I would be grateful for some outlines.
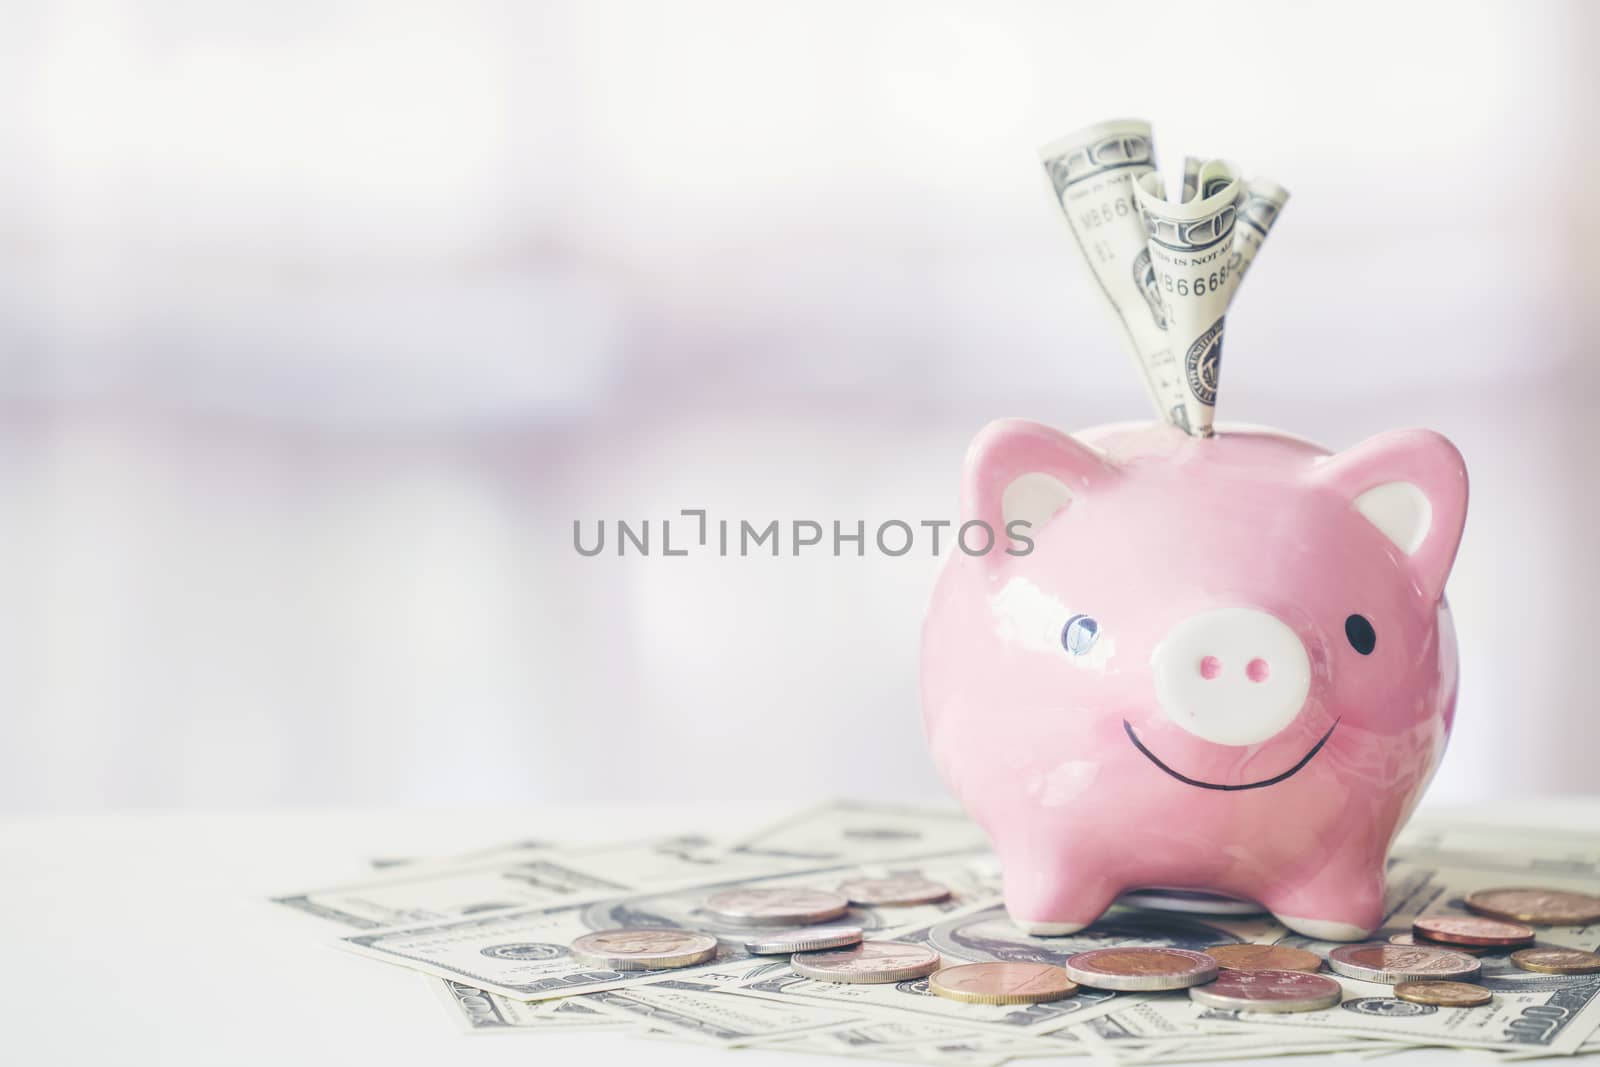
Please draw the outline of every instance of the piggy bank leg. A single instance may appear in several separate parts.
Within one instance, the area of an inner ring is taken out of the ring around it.
[[[1073,933],[1094,922],[1113,902],[1121,887],[1098,875],[1093,865],[1072,861],[1055,851],[1031,849],[1001,852],[1005,906],[1012,922],[1026,933],[1035,936],[1060,936]]]
[[[1307,884],[1264,892],[1257,897],[1284,926],[1306,937],[1326,941],[1360,941],[1371,935],[1383,923],[1385,880],[1381,860],[1342,872],[1325,871]]]

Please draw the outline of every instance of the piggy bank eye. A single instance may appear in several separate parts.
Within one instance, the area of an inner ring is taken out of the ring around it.
[[[1358,614],[1351,614],[1345,621],[1345,632],[1350,645],[1360,654],[1364,656],[1372,653],[1376,643],[1376,635],[1373,626],[1365,616]]]
[[[1096,642],[1099,632],[1099,625],[1095,619],[1086,615],[1079,614],[1070,618],[1063,628],[1061,638],[1063,647],[1072,654],[1080,656],[1086,654]]]

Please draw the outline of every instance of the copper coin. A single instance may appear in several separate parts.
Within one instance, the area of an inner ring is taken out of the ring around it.
[[[1118,947],[1077,953],[1066,960],[1064,968],[1070,978],[1083,985],[1108,990],[1137,991],[1165,990],[1191,987],[1211,980],[1217,976],[1219,969],[1217,961],[1206,954],[1186,950],[1154,947]]]
[[[671,969],[708,961],[716,956],[717,939],[709,935],[685,930],[648,928],[623,928],[590,933],[575,939],[569,949],[572,956],[582,962],[619,971]]]
[[[1296,970],[1225,970],[1212,982],[1190,988],[1189,995],[1195,1002],[1216,1008],[1284,1013],[1316,1010],[1336,1005],[1341,1001],[1342,987],[1332,978]]]
[[[1535,947],[1518,950],[1510,954],[1509,959],[1518,968],[1529,971],[1554,974],[1573,975],[1600,973],[1600,954],[1576,949],[1548,947]]]
[[[904,906],[935,903],[948,899],[952,893],[948,887],[920,876],[904,875],[877,879],[855,879],[841,884],[837,891],[846,897],[850,904],[864,906]]]
[[[1487,946],[1453,945],[1436,944],[1425,938],[1416,936],[1412,933],[1398,933],[1390,936],[1388,942],[1393,945],[1411,947],[1420,945],[1425,946],[1441,947],[1475,956],[1480,956],[1493,950]]]
[[[1472,1007],[1490,1003],[1493,995],[1483,987],[1455,981],[1431,980],[1402,982],[1395,986],[1394,994],[1399,999],[1416,1003],[1444,1007]]]
[[[943,961],[937,953],[922,945],[888,941],[867,941],[849,948],[795,954],[790,961],[795,972],[809,978],[838,983],[869,984],[885,984],[927,976],[942,967]]]
[[[1474,892],[1466,897],[1465,904],[1468,909],[1481,915],[1539,925],[1579,926],[1600,920],[1600,897],[1569,891],[1532,888],[1498,888]]]
[[[1321,970],[1323,963],[1322,957],[1308,951],[1287,946],[1233,943],[1211,946],[1202,951],[1217,961],[1223,971],[1258,971],[1263,970],[1313,972]]]
[[[1061,967],[1044,964],[999,962],[969,964],[944,968],[934,973],[929,980],[929,989],[937,995],[962,1002],[985,1004],[1033,1004],[1061,1000],[1076,993],[1079,988]]]
[[[729,891],[714,895],[706,901],[706,909],[722,919],[749,925],[805,925],[824,922],[840,917],[847,909],[847,900],[837,893],[803,888],[754,888]]]
[[[1414,919],[1413,933],[1436,942],[1484,946],[1505,946],[1532,943],[1535,932],[1532,927],[1521,923],[1474,916],[1424,916]]]
[[[1473,978],[1479,973],[1480,965],[1473,957],[1450,949],[1416,946],[1407,947],[1376,943],[1341,946],[1330,951],[1327,958],[1329,966],[1336,973],[1355,979],[1386,984],[1396,984],[1414,979],[1452,979]]]

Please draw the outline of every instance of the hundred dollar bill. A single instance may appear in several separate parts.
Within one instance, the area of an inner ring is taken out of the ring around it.
[[[988,854],[961,853],[950,856],[906,859],[884,866],[854,865],[796,871],[553,906],[513,909],[400,928],[376,930],[340,938],[335,944],[348,950],[516,999],[532,1001],[656,982],[664,976],[658,972],[620,972],[578,962],[567,950],[575,939],[594,930],[644,926],[696,930],[719,938],[718,958],[705,964],[674,970],[671,976],[684,979],[725,970],[750,957],[744,946],[753,928],[724,921],[703,907],[709,895],[734,888],[798,887],[832,889],[850,878],[916,874],[952,888],[949,902],[901,907],[852,907],[840,921],[863,927],[870,936],[891,936],[900,926],[922,926],[971,901],[996,897],[999,885],[998,865]]]
[[[1392,852],[1392,859],[1421,865],[1503,871],[1528,876],[1535,871],[1584,878],[1600,884],[1600,835],[1544,827],[1534,828],[1498,827],[1442,821],[1416,821],[1404,828]]]
[[[555,1001],[528,1003],[509,999],[457,982],[428,978],[453,1018],[467,1032],[476,1034],[583,1029],[627,1029],[633,1024],[610,1014],[581,996]]]
[[[506,842],[492,846],[444,857],[427,858],[413,855],[401,856],[374,856],[367,859],[367,866],[373,870],[386,870],[423,862],[439,864],[473,862],[497,857],[524,856],[539,852],[557,851],[562,846],[549,842],[536,839],[526,839],[521,841]]]
[[[1275,1054],[1364,1050],[1372,1047],[1373,1041],[1314,1033],[1303,1035],[1253,1031],[1242,1025],[1231,1029],[1216,1024],[1209,1033],[1197,1031],[1198,1017],[1205,1009],[1181,995],[1169,997],[1152,997],[1094,1019],[1072,1024],[1068,1029],[1105,1058],[1121,1063],[1157,1063],[1169,1060],[1179,1061],[1228,1060]]]
[[[1488,1005],[1470,1008],[1435,1007],[1394,1000],[1392,988],[1338,977],[1346,992],[1339,1007],[1276,1017],[1268,1014],[1205,1009],[1193,1017],[1201,1027],[1247,1023],[1251,1028],[1293,1033],[1344,1034],[1421,1045],[1443,1045],[1552,1054],[1572,1054],[1600,1029],[1600,977],[1540,974],[1517,969],[1507,958],[1516,945],[1482,953],[1479,983],[1495,995]],[[1504,857],[1492,867],[1453,867],[1399,860],[1390,863],[1384,926],[1372,939],[1380,942],[1393,933],[1408,932],[1419,915],[1463,915],[1462,898],[1476,890],[1519,884],[1593,892],[1594,878],[1551,873],[1536,856]],[[1539,944],[1595,950],[1600,947],[1600,923],[1587,927],[1547,927],[1538,931]],[[1325,954],[1335,945],[1288,934],[1280,942]]]
[[[1264,178],[1251,178],[1246,181],[1231,249],[1234,264],[1233,297],[1290,195],[1289,191],[1276,183]]]
[[[1199,173],[1204,161],[1196,157],[1186,155],[1183,165],[1183,176],[1180,202],[1186,203],[1194,198],[1199,188]]]
[[[581,1000],[598,1005],[612,1016],[699,1043],[725,1048],[850,1026],[860,1021],[850,1012],[784,1004],[731,995],[721,990],[718,984],[738,980],[740,973],[703,972],[691,979],[669,975],[654,982],[624,990],[608,990],[586,994]],[[569,1003],[570,999],[542,1003],[556,1006]]]
[[[946,1025],[911,1019],[884,1019],[778,1041],[758,1043],[754,1047],[871,1059],[976,1067],[985,1064],[997,1064],[1020,1057],[1086,1055],[1089,1051],[1074,1034],[1058,1031],[1032,1038],[965,1030],[958,1025]]]
[[[1211,436],[1219,378],[1225,316],[1233,291],[1232,250],[1242,184],[1233,165],[1215,159],[1200,168],[1196,196],[1182,203],[1167,201],[1159,172],[1145,173],[1135,182],[1134,191],[1148,237],[1147,248],[1170,348],[1183,376],[1186,429],[1200,436]]]
[[[719,877],[731,878],[797,866],[768,857],[728,854],[705,837],[682,837],[599,847],[583,851],[553,852],[542,848],[496,852],[477,860],[408,863],[366,880],[272,898],[275,902],[347,928],[366,929],[415,924],[518,907],[615,896],[660,886],[696,883]]]
[[[1058,139],[1040,150],[1040,157],[1082,257],[1121,326],[1127,348],[1158,416],[1188,429],[1185,386],[1181,366],[1174,359],[1166,310],[1158,289],[1146,232],[1136,202],[1135,185],[1141,178],[1155,173],[1156,159],[1150,125],[1142,120],[1117,120],[1100,123]]]
[[[550,903],[833,864],[983,849],[986,841],[977,826],[956,810],[835,801],[813,808],[757,832],[725,848],[705,836],[687,835],[649,841],[562,849],[540,842],[519,842],[439,860],[383,860],[383,876],[273,898],[277,902],[339,925],[360,929],[413,924],[505,908]]]
[[[1346,992],[1340,1005],[1320,1011],[1278,1015],[1206,1008],[1197,1018],[1198,1025],[1247,1022],[1252,1028],[1372,1037],[1418,1044],[1512,1050],[1536,1046],[1544,1053],[1570,1054],[1583,1044],[1582,1027],[1593,1023],[1592,1014],[1600,984],[1518,983],[1510,989],[1483,983],[1496,994],[1489,1004],[1476,1008],[1453,1008],[1414,1004],[1394,998],[1392,987],[1340,978]],[[1535,991],[1535,984],[1548,986]]]
[[[738,841],[729,850],[730,854],[807,861],[809,865],[861,862],[885,862],[900,856],[934,855],[987,848],[986,839],[977,825],[956,809],[919,808],[835,800],[793,816]]]
[[[887,1050],[959,1041],[977,1036],[989,1037],[994,1035],[977,1035],[955,1023],[939,1023],[919,1019],[890,1017],[861,1020],[852,1025],[830,1030],[826,1033],[806,1035],[803,1043],[806,1051],[824,1054],[866,1056]],[[775,1048],[796,1051],[802,1042],[788,1037],[752,1042],[751,1047]],[[781,1001],[745,996],[747,1000],[762,1003],[777,1003]],[[739,995],[735,989],[730,995]]]
[[[1004,961],[1061,964],[1069,955],[1089,949],[1131,944],[1158,945],[1196,949],[1223,942],[1275,940],[1287,931],[1272,920],[1183,915],[1116,908],[1091,926],[1066,937],[1039,938],[1026,935],[1011,922],[1000,904],[979,902],[952,913],[926,927],[901,931],[895,939],[927,945],[939,953],[947,966],[963,963]],[[785,960],[752,967],[737,989],[744,994],[842,1007],[883,1018],[915,1018],[1005,1035],[1034,1035],[1119,1009],[1137,996],[1085,988],[1063,1000],[1031,1005],[989,1005],[958,1003],[930,993],[926,978],[881,985],[847,985],[811,980],[797,974]]]
[[[958,1046],[954,1052],[943,1052],[935,1046],[899,1045],[884,1047],[872,1041],[873,1034],[886,1024],[872,1024],[859,1028],[811,1035],[760,1045],[764,1049],[822,1056],[836,1056],[883,1062],[902,1062],[937,1065],[944,1067],[997,1067],[1011,1058],[1010,1054],[988,1052],[978,1053]]]

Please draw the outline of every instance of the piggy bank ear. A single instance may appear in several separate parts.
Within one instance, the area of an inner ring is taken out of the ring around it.
[[[1404,555],[1418,587],[1431,604],[1441,595],[1462,535],[1468,497],[1468,484],[1464,461],[1454,446],[1443,436],[1431,431],[1416,429],[1384,433],[1367,440],[1346,451],[1319,461],[1313,469],[1312,480],[1338,492]]]
[[[994,532],[996,550],[1007,547],[1009,523],[1020,521],[1030,524],[1023,532],[1032,536],[1053,516],[1115,475],[1115,470],[1101,454],[1053,428],[1027,420],[1011,419],[992,422],[974,439],[965,462],[962,496],[962,521],[983,520]]]

